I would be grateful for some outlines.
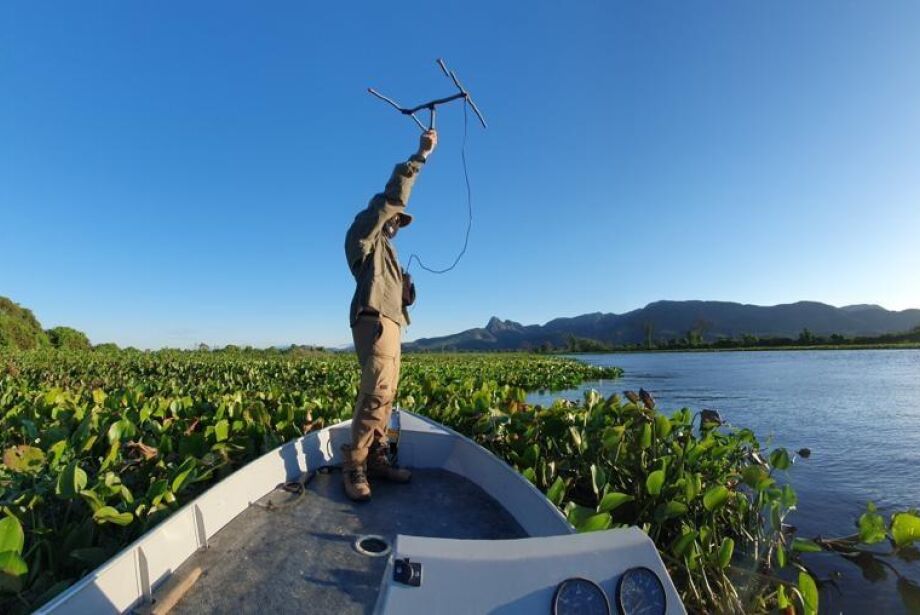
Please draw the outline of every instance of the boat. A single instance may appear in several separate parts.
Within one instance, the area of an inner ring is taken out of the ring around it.
[[[340,481],[341,445],[350,442],[350,420],[312,432],[256,459],[213,486],[36,612],[41,614],[172,613],[481,613],[678,614],[686,612],[652,540],[636,527],[578,534],[562,513],[524,477],[479,444],[419,414],[396,410],[399,464],[414,470],[411,482],[402,486],[374,482],[371,502],[347,501]]]

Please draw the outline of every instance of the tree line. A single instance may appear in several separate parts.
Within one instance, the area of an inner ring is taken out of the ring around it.
[[[92,346],[86,334],[70,327],[60,326],[45,330],[31,311],[18,305],[8,298],[0,296],[0,349],[17,349],[24,350],[46,348],[56,348],[74,350],[90,350]]]
[[[768,348],[825,347],[861,347],[911,345],[920,345],[920,324],[909,331],[871,336],[847,336],[836,333],[827,335],[814,333],[807,328],[803,329],[797,337],[771,336],[762,337],[751,334],[745,334],[735,337],[720,337],[716,340],[706,341],[698,328],[690,329],[684,336],[653,340],[647,336],[643,343],[616,344],[608,343],[594,339],[570,335],[564,344],[554,344],[547,342],[529,349],[541,353],[569,353],[664,350],[686,350]]]

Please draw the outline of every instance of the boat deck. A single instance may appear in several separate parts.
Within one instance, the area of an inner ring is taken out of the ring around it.
[[[259,504],[282,503],[282,508],[249,507],[210,539],[208,549],[195,554],[175,572],[180,579],[199,566],[203,574],[173,610],[174,614],[225,613],[281,613],[310,612],[333,613],[370,613],[375,605],[387,559],[360,554],[353,545],[358,536],[372,534],[384,536],[392,546],[396,534],[459,539],[502,539],[527,537],[523,529],[501,505],[468,479],[444,470],[414,470],[412,481],[404,486],[373,481],[373,500],[355,504],[344,496],[339,470],[318,474],[308,483],[306,493],[286,506],[292,496],[277,489],[261,499]]]

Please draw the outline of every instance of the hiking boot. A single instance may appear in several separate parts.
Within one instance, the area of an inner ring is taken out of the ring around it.
[[[366,466],[367,450],[353,450],[350,445],[343,445],[341,449],[344,455],[344,460],[342,470],[344,490],[347,496],[353,501],[366,501],[371,499],[371,492],[367,477]]]
[[[376,443],[371,447],[367,461],[367,472],[370,477],[376,479],[381,479],[399,483],[407,483],[411,478],[411,472],[406,469],[397,467],[392,464],[387,453],[387,447],[379,443]]]

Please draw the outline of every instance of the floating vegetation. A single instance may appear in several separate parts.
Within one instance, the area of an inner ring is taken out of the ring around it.
[[[0,354],[0,612],[28,611],[45,602],[201,492],[242,465],[293,438],[350,417],[359,379],[358,365],[352,356],[313,352],[298,356],[267,352],[34,352]],[[701,611],[765,611],[777,608],[810,612],[817,608],[819,582],[802,561],[801,553],[820,549],[864,559],[865,545],[888,541],[893,553],[908,549],[920,536],[920,517],[905,511],[886,521],[872,507],[858,520],[858,534],[837,539],[804,540],[784,522],[796,505],[796,495],[781,477],[807,451],[763,450],[752,431],[725,427],[717,413],[660,412],[648,392],[604,399],[591,390],[579,404],[559,400],[547,408],[525,403],[527,391],[569,389],[586,380],[619,376],[619,371],[556,358],[511,354],[507,355],[409,355],[404,359],[400,393],[401,406],[427,415],[471,437],[506,460],[546,493],[580,531],[588,531],[638,524],[654,539],[689,609]]]
[[[559,399],[547,408],[524,404],[524,391],[483,383],[478,390],[422,389],[418,392],[428,415],[472,437],[508,461],[566,513],[568,519],[579,531],[594,531],[623,526],[639,526],[654,540],[689,611],[717,613],[817,613],[820,586],[834,581],[817,578],[801,555],[816,552],[834,552],[859,564],[888,567],[898,578],[898,590],[904,602],[917,604],[920,588],[884,559],[893,556],[909,559],[917,552],[914,543],[920,539],[920,517],[916,511],[894,512],[886,522],[872,504],[857,521],[858,532],[847,537],[804,539],[786,519],[798,506],[795,491],[783,478],[796,462],[811,457],[811,450],[764,449],[752,430],[728,426],[716,410],[704,409],[697,413],[685,408],[668,415],[659,411],[652,396],[644,390],[603,398],[595,391],[587,391],[579,404]],[[890,550],[882,553],[868,546],[888,542]]]

